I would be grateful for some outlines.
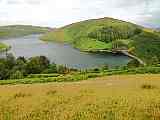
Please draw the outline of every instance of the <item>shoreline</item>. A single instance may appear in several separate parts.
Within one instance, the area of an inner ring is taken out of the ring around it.
[[[146,63],[142,60],[136,56],[133,55],[128,52],[128,50],[105,50],[101,49],[97,50],[82,50],[78,48],[77,48],[73,45],[71,43],[71,45],[73,48],[78,50],[82,52],[95,53],[105,53],[118,54],[122,54],[127,56],[135,60],[136,60],[142,65],[146,66]],[[66,43],[70,45],[69,43],[62,41],[64,42],[56,41],[50,41],[44,40],[40,38],[39,37],[40,40],[48,42],[57,42],[61,44],[64,43]]]
[[[128,52],[128,50],[113,50],[115,51],[111,50],[82,50],[82,52],[96,53],[107,53],[118,54],[122,54],[127,56],[138,61],[140,64],[146,66],[146,63],[136,56],[133,55]]]

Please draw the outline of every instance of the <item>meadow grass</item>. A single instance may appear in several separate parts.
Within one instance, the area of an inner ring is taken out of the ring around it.
[[[10,85],[0,86],[0,120],[160,120],[160,75],[149,75],[117,75],[105,77],[98,78],[87,81],[76,82],[40,84],[24,85]],[[154,89],[142,89],[142,85],[147,85],[155,86]]]

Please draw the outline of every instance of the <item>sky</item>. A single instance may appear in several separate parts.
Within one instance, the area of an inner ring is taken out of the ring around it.
[[[123,20],[129,21],[142,25],[149,27],[160,27],[160,0],[0,0],[0,25],[21,24],[28,24],[42,26],[56,27],[60,27],[71,23],[89,19],[107,17],[111,17]]]

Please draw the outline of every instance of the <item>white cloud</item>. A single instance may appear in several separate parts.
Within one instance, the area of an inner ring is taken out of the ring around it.
[[[118,18],[120,19],[133,21],[137,22],[150,19],[154,19],[155,18],[155,14],[153,13],[159,13],[160,11],[160,1],[158,0],[134,0],[130,1],[126,0],[0,0],[0,23],[7,24],[31,24],[36,25],[57,26],[63,26],[63,25],[82,20],[91,18],[104,17],[106,16]]]

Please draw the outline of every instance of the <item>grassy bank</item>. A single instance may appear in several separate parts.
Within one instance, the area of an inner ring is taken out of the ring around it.
[[[160,36],[159,32],[146,28],[127,22],[115,19],[109,18],[103,18],[99,19],[94,19],[80,22],[71,24],[61,28],[55,30],[46,34],[41,38],[42,40],[51,41],[67,42],[74,46],[74,47],[79,49],[82,51],[88,51],[105,50],[103,49],[110,51],[122,50],[126,50],[132,54],[143,60],[145,63],[149,64],[153,64],[158,61],[160,61]]]
[[[111,76],[93,79],[89,81],[78,82],[74,83],[62,83],[42,84],[26,85],[4,86],[0,86],[0,119],[5,120],[29,120],[27,119],[36,120],[48,120],[52,119],[59,120],[134,120],[132,119],[141,120],[160,120],[160,102],[159,100],[160,96],[159,92],[160,88],[160,75],[117,75],[115,76]]]

